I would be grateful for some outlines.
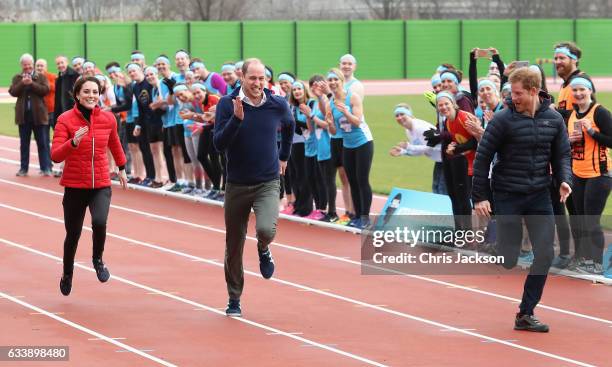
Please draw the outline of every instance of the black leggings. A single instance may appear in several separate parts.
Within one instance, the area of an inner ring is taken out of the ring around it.
[[[470,200],[472,181],[472,177],[468,175],[468,162],[465,156],[459,155],[452,158],[443,157],[443,166],[448,195],[451,200],[455,224],[456,229],[471,229],[471,220],[472,208]]]
[[[86,209],[89,207],[92,220],[93,259],[102,259],[106,235],[106,227],[111,198],[111,188],[107,187],[98,189],[84,189],[70,188],[66,187],[62,203],[64,210],[64,218],[66,233],[64,244],[63,269],[65,274],[73,274],[74,261],[79,239],[81,234]]]
[[[370,141],[356,148],[343,148],[343,163],[348,179],[356,217],[358,218],[366,216],[369,216],[372,199],[372,192],[369,180],[369,175],[373,159],[374,148],[373,141]]]
[[[156,175],[154,162],[150,146],[147,128],[143,125],[141,125],[140,134],[138,137],[137,136],[139,148],[142,154],[142,157],[145,168],[147,178],[154,180]]]
[[[220,155],[214,146],[212,139],[212,129],[205,129],[200,135],[198,146],[197,158],[202,165],[206,173],[212,182],[213,189],[217,191],[221,189],[221,185],[222,171]]]
[[[579,220],[580,232],[583,237],[581,241],[584,257],[592,260],[597,263],[602,263],[603,252],[605,239],[600,223],[601,217],[606,204],[607,199],[612,187],[612,177],[604,176],[584,179],[574,175],[573,180],[574,185],[572,195],[574,208]]]
[[[326,194],[328,209],[328,215],[336,215],[336,196],[337,192],[336,181],[336,174],[337,170],[331,158],[323,161],[319,161],[318,164],[321,174],[321,182],[323,187]]]
[[[292,145],[292,152],[290,158],[290,160],[292,191],[296,198],[294,205],[294,213],[301,216],[306,216],[310,214],[313,208],[312,203],[312,194],[309,189],[305,175],[305,143],[296,143]]]
[[[321,173],[319,169],[316,156],[313,157],[305,157],[305,173],[310,192],[311,192],[313,197],[316,209],[323,211],[327,208],[327,195],[324,188]]]

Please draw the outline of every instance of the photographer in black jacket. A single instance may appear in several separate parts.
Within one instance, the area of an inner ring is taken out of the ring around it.
[[[515,319],[515,330],[546,332],[550,329],[533,316],[533,311],[540,300],[554,253],[553,247],[555,222],[549,189],[551,185],[551,167],[556,180],[561,183],[559,193],[561,202],[565,202],[571,191],[571,162],[569,138],[562,116],[550,107],[551,101],[550,96],[540,90],[541,74],[529,68],[522,68],[514,71],[510,76],[512,92],[512,103],[508,108],[496,113],[488,125],[478,147],[474,164],[473,187],[472,196],[477,214],[488,217],[491,212],[489,197],[493,200],[496,212],[498,237],[497,252],[504,257],[504,267],[508,269],[515,267],[521,246],[522,232],[522,222],[524,218],[533,248],[535,259],[525,282],[520,310]],[[495,153],[497,160],[489,183],[489,168]]]

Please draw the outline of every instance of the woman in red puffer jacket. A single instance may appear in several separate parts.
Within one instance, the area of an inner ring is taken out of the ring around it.
[[[108,168],[107,150],[109,148],[118,167],[121,186],[127,189],[127,177],[125,171],[126,158],[122,149],[117,132],[116,119],[112,113],[103,111],[98,107],[100,86],[99,81],[94,77],[80,78],[75,84],[73,92],[76,102],[74,108],[65,112],[57,119],[51,151],[51,159],[57,163],[65,161],[63,173],[60,184],[65,187],[63,202],[66,237],[64,242],[63,273],[60,283],[60,290],[65,296],[70,295],[75,255],[86,211],[89,206],[92,219],[93,257],[93,265],[100,282],[106,282],[111,275],[102,260],[106,233],[106,225],[111,199],[111,183]]]

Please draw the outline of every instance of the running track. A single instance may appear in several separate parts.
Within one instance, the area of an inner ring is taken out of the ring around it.
[[[18,160],[16,139],[0,138],[0,192],[0,312],[3,316],[0,345],[70,345],[70,362],[57,362],[53,365],[96,366],[221,366],[487,366],[601,366],[610,365],[610,350],[601,342],[612,338],[612,288],[565,277],[551,276],[537,315],[552,326],[550,334],[532,334],[511,330],[523,279],[515,276],[362,276],[359,263],[360,245],[356,235],[281,220],[273,248],[277,270],[271,281],[260,278],[254,239],[248,238],[245,253],[245,288],[242,319],[228,319],[223,312],[227,297],[223,274],[224,228],[221,208],[140,192],[114,189],[105,256],[113,277],[107,284],[99,284],[91,268],[91,241],[87,218],[77,257],[72,295],[63,298],[58,288],[64,231],[61,204],[62,190],[56,179],[39,177],[33,167],[29,178],[15,178],[16,166],[6,160]],[[251,222],[248,235],[255,233]]]

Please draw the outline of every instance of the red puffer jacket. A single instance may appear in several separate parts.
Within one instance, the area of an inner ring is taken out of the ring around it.
[[[65,161],[63,173],[60,184],[65,187],[89,189],[107,187],[111,185],[107,155],[107,149],[110,149],[117,166],[124,166],[127,161],[118,137],[116,121],[113,113],[102,111],[97,105],[91,114],[90,123],[85,119],[75,104],[74,108],[60,115],[55,128],[51,152],[51,159],[57,163]],[[84,126],[88,126],[89,130],[76,149],[72,144],[72,140],[77,130]]]

